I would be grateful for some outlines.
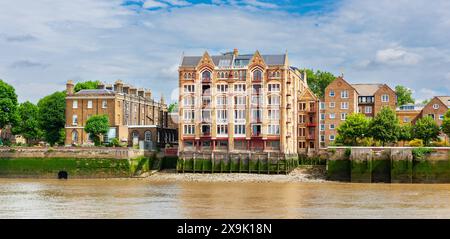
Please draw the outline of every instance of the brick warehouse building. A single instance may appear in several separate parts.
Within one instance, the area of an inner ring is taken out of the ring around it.
[[[180,121],[179,126],[179,150],[180,154],[187,152],[216,152],[229,153],[252,152],[270,152],[286,155],[311,152],[318,148],[318,113],[317,109],[318,99],[308,88],[305,74],[294,68],[289,66],[287,54],[273,55],[261,55],[258,51],[254,54],[241,55],[236,48],[235,51],[211,57],[206,51],[202,56],[183,56],[179,71],[179,85],[180,89],[179,102]]]
[[[324,99],[321,103],[320,114],[320,141],[322,147],[327,146],[336,140],[337,134],[337,129],[341,123],[345,121],[347,116],[352,113],[361,113],[370,118],[374,117],[382,108],[386,106],[389,107],[395,111],[396,109],[397,100],[395,91],[385,84],[351,84],[345,81],[343,77],[338,77],[326,87],[325,92]]]
[[[97,89],[74,92],[74,84],[71,80],[67,82],[66,112],[66,124],[65,128],[66,134],[65,145],[71,145],[73,144],[78,145],[89,144],[93,142],[84,130],[86,122],[90,116],[103,114],[109,116],[110,126],[110,130],[104,137],[104,141],[108,142],[113,138],[118,138],[121,142],[125,142],[130,146],[144,144],[144,148],[151,150],[155,149],[177,141],[177,128],[169,126],[167,107],[162,96],[160,102],[153,101],[151,90],[138,89],[119,80],[113,85],[106,85],[101,83]]]

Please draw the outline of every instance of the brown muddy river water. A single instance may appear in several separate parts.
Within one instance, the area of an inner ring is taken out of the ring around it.
[[[364,184],[330,183],[209,183],[153,182],[143,179],[97,179],[60,181],[56,180],[16,179],[0,179],[0,218],[450,218],[450,185]]]

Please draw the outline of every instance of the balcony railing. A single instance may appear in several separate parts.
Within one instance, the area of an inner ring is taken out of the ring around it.
[[[313,122],[309,122],[305,124],[307,125],[305,126],[310,127],[317,127],[317,123]]]

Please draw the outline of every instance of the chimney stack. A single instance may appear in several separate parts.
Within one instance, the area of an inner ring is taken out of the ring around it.
[[[66,87],[67,95],[73,95],[74,93],[74,84],[72,80],[68,80],[66,84]]]
[[[234,56],[237,57],[239,52],[238,53],[238,49],[236,48],[234,48],[233,53]]]
[[[152,98],[152,93],[150,89],[146,89],[145,92],[145,98],[149,100],[153,99]]]
[[[118,92],[119,93],[123,93],[123,82],[121,80],[117,80],[114,85],[114,91]]]
[[[103,82],[99,82],[98,87],[96,88],[101,89],[105,89],[105,84]]]

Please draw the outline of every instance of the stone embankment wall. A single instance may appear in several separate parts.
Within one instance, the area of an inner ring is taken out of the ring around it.
[[[17,177],[40,178],[57,178],[60,172],[66,172],[69,178],[118,178],[135,176],[145,172],[151,170],[154,161],[153,157],[144,157],[144,151],[125,148],[98,148],[94,147],[86,148],[30,148],[20,147],[8,148],[0,147],[0,177],[17,178]]]
[[[327,158],[327,171],[328,179],[333,180],[366,183],[374,183],[378,182],[393,183],[450,183],[450,148],[421,148],[403,147],[399,148],[393,147],[331,147],[326,150]]]
[[[177,172],[196,172],[200,173],[204,172],[213,173],[253,173],[276,174],[288,173],[297,167],[299,163],[299,159],[297,155],[288,155],[273,153],[220,153],[217,152],[213,153],[186,153],[180,154],[179,158],[177,161]]]

